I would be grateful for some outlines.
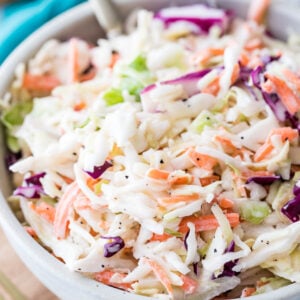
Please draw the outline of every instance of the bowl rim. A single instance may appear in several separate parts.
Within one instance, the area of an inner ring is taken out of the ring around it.
[[[80,284],[81,294],[93,297],[100,299],[103,297],[114,297],[119,300],[127,299],[136,300],[148,299],[149,300],[153,298],[143,296],[130,293],[113,288],[101,283],[90,279],[68,269],[64,264],[54,257],[44,248],[28,235],[10,208],[4,195],[8,193],[4,189],[0,191],[0,224],[5,234],[15,250],[31,272],[35,273],[28,262],[23,257],[21,253],[25,251],[32,261],[44,268],[44,271],[66,285],[69,289]],[[85,17],[91,17],[93,14],[91,9],[89,3],[83,3],[61,14],[45,24],[22,42],[9,56],[0,67],[0,97],[4,95],[13,78],[17,65],[21,62],[27,61],[38,48],[56,32],[67,23],[70,25],[73,19],[79,20]],[[300,284],[295,283],[265,294],[249,297],[249,300],[266,300],[272,297],[275,299],[282,299],[298,295],[300,295]],[[51,285],[39,278],[38,279],[51,290]],[[3,133],[0,133],[0,137],[3,142]],[[6,75],[11,73],[11,77]],[[131,0],[127,2],[135,2]],[[116,3],[123,1],[119,0]]]

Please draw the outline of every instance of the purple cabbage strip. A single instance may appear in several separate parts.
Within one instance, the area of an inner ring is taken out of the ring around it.
[[[18,196],[22,196],[28,199],[35,199],[40,198],[40,196],[43,192],[43,188],[40,186],[36,186],[37,185],[33,186],[21,186],[17,188],[16,189],[13,194],[13,195]]]
[[[300,207],[300,194],[297,194],[294,198],[290,200],[281,208],[281,212],[288,218],[293,222],[295,222],[299,221]]]
[[[193,11],[199,10],[198,16],[192,16],[176,14],[176,13],[172,15],[171,10],[176,10],[176,7],[162,9],[157,13],[155,14],[155,18],[161,20],[165,25],[167,27],[172,24],[179,21],[185,21],[191,23],[197,27],[199,31],[194,33],[208,33],[212,26],[219,26],[222,30],[223,34],[228,27],[233,16],[232,11],[226,10],[226,11],[208,7],[209,6],[198,4],[198,5],[192,5]],[[223,13],[223,15],[219,17],[206,15],[201,15],[203,9],[205,9],[209,15],[209,13],[217,10]],[[178,7],[179,11],[184,14],[185,7]],[[187,7],[191,9],[191,6]]]
[[[269,185],[273,183],[274,181],[279,180],[282,178],[279,176],[255,176],[247,179],[246,183],[254,182],[258,184],[265,185]]]
[[[44,177],[46,173],[45,172],[41,172],[34,175],[30,177],[25,179],[25,186],[21,186],[17,188],[16,189],[13,194],[13,195],[18,196],[22,196],[28,199],[35,199],[40,198],[41,194],[45,193],[44,192],[40,179]]]
[[[94,168],[92,172],[88,171],[84,171],[89,175],[94,179],[96,179],[100,177],[108,168],[112,166],[112,163],[110,161],[106,160],[103,165],[99,166],[94,166]]]
[[[182,84],[184,89],[187,93],[189,97],[199,92],[200,92],[197,86],[198,81],[212,70],[210,69],[205,69],[200,71],[189,73],[180,77],[170,80],[164,81],[159,84],[164,85],[171,85]],[[142,95],[147,93],[154,89],[156,87],[155,83],[144,88],[141,93]]]
[[[280,100],[280,99],[276,93],[271,93],[271,94],[264,91],[262,91],[261,84],[261,76],[264,71],[265,67],[259,66],[257,68],[252,71],[250,75],[253,83],[255,87],[259,89],[261,92],[264,100],[271,109],[275,115],[278,120],[282,122],[289,120],[293,128],[295,128],[300,129],[299,126],[300,127],[297,117],[291,115],[286,109]],[[272,57],[268,58],[269,63],[270,62],[278,59],[280,57]]]
[[[188,250],[187,239],[190,233],[190,229],[189,229],[186,234],[184,238],[184,246],[186,250]]]
[[[9,168],[9,167],[15,163],[22,157],[22,153],[20,151],[15,153],[10,152],[6,155],[5,160],[5,164],[8,170]]]
[[[233,271],[233,267],[236,265],[238,260],[233,260],[235,261],[230,261],[224,264],[223,271],[220,275],[217,276],[217,278],[224,277],[230,277],[235,276],[239,274],[238,272]],[[234,252],[234,250],[235,244],[233,240],[232,240],[226,249],[224,253],[233,252]]]
[[[26,184],[29,186],[39,186],[41,187],[42,185],[40,181],[40,179],[44,177],[47,174],[44,172],[40,172],[42,173],[38,173],[30,177],[25,179]]]
[[[296,197],[297,196],[300,194],[300,187],[295,184],[293,188],[293,193]]]
[[[196,262],[197,263],[193,263],[193,271],[196,276],[198,276],[199,272],[198,267],[198,263]]]
[[[281,212],[288,218],[293,222],[296,222],[300,220],[299,216],[300,214],[300,187],[295,184],[293,188],[293,193],[295,197],[287,202],[281,209]]]
[[[118,236],[114,237],[105,237],[101,236],[101,238],[106,239],[112,240],[114,241],[105,244],[104,247],[104,257],[110,257],[114,255],[119,252],[123,247],[124,249],[125,244],[123,239],[122,238]]]

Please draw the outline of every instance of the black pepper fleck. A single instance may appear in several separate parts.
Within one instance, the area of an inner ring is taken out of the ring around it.
[[[127,175],[125,175],[125,178],[128,179],[130,177]]]
[[[164,162],[164,160],[162,158],[160,161],[160,164],[163,164]]]

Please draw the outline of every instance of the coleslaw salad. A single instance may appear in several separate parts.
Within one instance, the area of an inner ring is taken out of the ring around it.
[[[298,280],[297,264],[299,232],[298,194],[298,139],[299,81],[297,65],[298,55],[294,47],[268,37],[261,22],[267,4],[264,0],[264,7],[251,7],[248,22],[233,18],[232,13],[201,6],[192,7],[198,16],[191,15],[191,8],[164,9],[157,15],[141,10],[137,16],[137,27],[128,35],[100,41],[97,47],[75,38],[65,42],[49,41],[26,66],[20,66],[10,93],[1,103],[3,107],[2,120],[7,130],[7,143],[12,153],[10,170],[22,175],[15,178],[17,187],[12,198],[19,200],[30,233],[71,269],[109,285],[136,293],[164,299],[181,299],[186,296],[210,299],[230,290],[244,296],[265,292]],[[247,275],[255,280],[244,287],[241,278]]]

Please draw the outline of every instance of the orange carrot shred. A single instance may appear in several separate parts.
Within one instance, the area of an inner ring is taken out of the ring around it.
[[[61,84],[59,80],[56,77],[48,75],[34,75],[29,73],[25,73],[23,76],[23,80],[22,85],[25,89],[32,91],[49,92],[53,89]]]
[[[256,292],[256,288],[252,287],[247,287],[243,289],[242,292],[241,297],[248,297],[252,295]]]
[[[218,202],[221,208],[224,209],[229,209],[233,208],[234,204],[234,203],[231,199],[225,198],[221,198]]]
[[[195,292],[198,286],[198,282],[197,281],[193,279],[188,276],[181,274],[180,277],[182,279],[183,283],[182,288],[185,292],[187,295],[192,294]]]
[[[161,205],[165,206],[169,204],[174,204],[180,202],[189,202],[194,201],[199,199],[199,194],[195,193],[187,195],[175,195],[167,197],[162,197],[158,199],[158,201]]]
[[[300,110],[300,99],[286,83],[285,81],[275,76],[268,73],[264,75],[273,83],[280,98],[282,102],[288,111],[290,113],[293,115]]]
[[[52,223],[54,222],[55,212],[55,208],[45,202],[41,202],[37,204],[37,205],[31,202],[30,204],[30,208],[46,220],[50,223]]]
[[[79,81],[79,64],[78,59],[79,53],[78,55],[77,39],[73,38],[72,38],[69,43],[69,59],[70,77],[70,83]]]
[[[206,215],[204,216],[192,216],[184,217],[181,221],[179,225],[179,232],[186,234],[188,230],[188,228],[187,224],[190,222],[195,224],[195,228],[196,232],[206,231],[213,230],[217,229],[219,226],[219,224],[217,220],[214,215]],[[226,213],[225,215],[229,222],[231,226],[231,227],[235,227],[240,223],[239,218],[239,214],[237,213]]]
[[[271,0],[252,0],[251,3],[248,13],[248,19],[260,24],[262,23],[267,10],[271,2]]]
[[[169,234],[165,233],[161,234],[157,234],[153,233],[152,237],[150,239],[151,242],[157,241],[161,242],[165,241],[170,238],[173,237]]]
[[[218,162],[217,159],[207,155],[199,153],[192,149],[190,149],[188,153],[188,156],[194,165],[196,166],[204,169],[210,171],[216,166]]]
[[[155,275],[163,285],[166,289],[170,296],[173,296],[173,290],[172,285],[167,273],[162,266],[161,266],[155,261],[151,259],[147,258],[144,259],[144,260],[150,267]]]
[[[94,275],[94,279],[98,281],[107,285],[111,286],[125,290],[128,290],[132,288],[132,283],[128,283],[116,282],[111,281],[112,276],[116,274],[122,278],[125,278],[127,274],[122,273],[113,271],[111,270],[106,270],[99,272]]]
[[[82,194],[80,189],[76,182],[75,181],[69,185],[66,189],[63,195],[60,199],[57,205],[56,210],[54,221],[54,232],[57,238],[62,239],[66,237],[67,233],[69,220],[68,220],[70,212],[72,208],[72,205],[76,198],[77,196]]]
[[[216,181],[220,180],[220,177],[217,175],[213,175],[209,176],[200,178],[199,179],[200,182],[202,187],[206,186]]]
[[[153,169],[155,168],[148,170],[147,176],[153,179],[162,180],[167,180],[169,176],[170,173],[167,171],[162,170],[158,169]]]

